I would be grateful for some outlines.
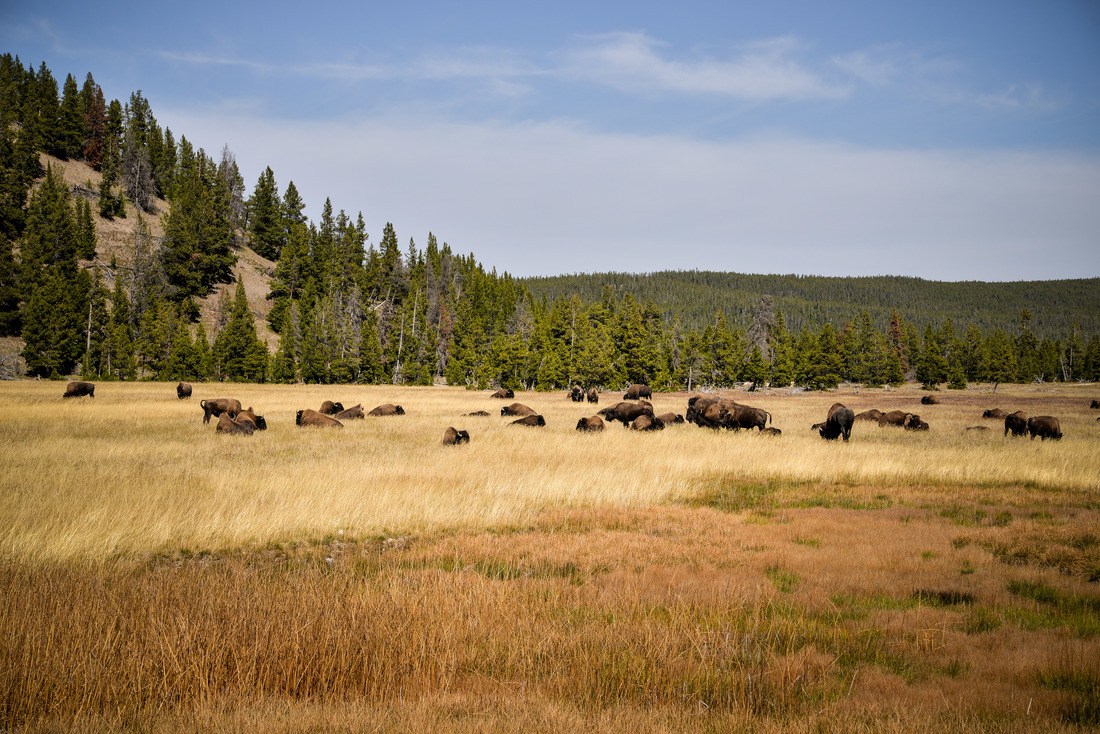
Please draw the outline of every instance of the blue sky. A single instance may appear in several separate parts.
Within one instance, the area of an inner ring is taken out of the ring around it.
[[[36,66],[43,60],[59,80],[91,71],[110,99],[142,89],[160,123],[216,155],[228,144],[251,191],[264,166],[271,165],[281,188],[293,179],[315,219],[326,197],[353,216],[362,210],[373,242],[389,220],[404,243],[425,244],[429,230],[460,252],[472,252],[488,266],[522,275],[623,270],[701,269],[836,275],[904,274],[943,280],[1015,280],[1100,276],[1100,1],[1008,2],[553,3],[537,9],[517,2],[422,3],[189,3],[170,13],[152,3],[89,4],[6,0],[0,7],[0,48]]]

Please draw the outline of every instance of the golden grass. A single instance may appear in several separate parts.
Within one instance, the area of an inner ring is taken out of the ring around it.
[[[611,426],[598,436],[573,432],[577,417],[595,412],[553,393],[517,396],[546,415],[546,429],[513,428],[501,417],[461,418],[460,413],[501,407],[486,394],[443,388],[197,385],[192,401],[177,401],[170,384],[100,384],[94,400],[62,401],[60,383],[0,383],[0,666],[0,730],[53,731],[687,731],[1073,731],[1100,723],[1100,505],[1100,431],[1082,387],[943,394],[945,405],[917,407],[918,391],[738,396],[773,412],[784,434],[777,439],[679,426],[650,435]],[[850,444],[825,443],[808,429],[837,398],[855,409],[911,407],[932,424],[927,435],[858,424]],[[1067,438],[1045,443],[963,431],[994,406],[1058,415]],[[292,413],[324,401],[403,404],[409,415],[352,422],[342,431],[297,429]],[[200,398],[236,396],[265,415],[271,428],[250,438],[220,436],[201,422]],[[448,424],[471,431],[470,446],[438,445]],[[655,407],[683,413],[686,395],[660,396]]]

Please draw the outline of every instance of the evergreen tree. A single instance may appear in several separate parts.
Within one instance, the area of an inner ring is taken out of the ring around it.
[[[110,348],[110,321],[107,305],[108,298],[110,294],[103,285],[99,270],[95,269],[94,275],[88,298],[87,319],[85,326],[85,349],[81,362],[81,376],[85,379],[99,379],[110,374],[108,366],[108,356]]]
[[[279,198],[273,170],[268,166],[258,180],[252,196],[248,202],[248,230],[251,248],[258,254],[270,260],[277,260],[283,247],[285,232],[283,220],[282,203]]]
[[[62,159],[74,159],[79,158],[82,152],[86,133],[85,126],[85,115],[78,86],[75,77],[68,73],[63,89],[59,112],[57,137],[58,150]]]
[[[984,347],[987,353],[988,379],[996,385],[1005,382],[1011,383],[1017,379],[1018,369],[1015,347],[1011,337],[1001,329],[996,329],[985,341]]]
[[[261,382],[265,380],[269,354],[267,348],[257,337],[243,282],[238,279],[236,293],[229,319],[224,328],[218,333],[213,346],[213,353],[215,372],[221,379],[232,381]]]
[[[112,304],[109,327],[108,348],[106,363],[106,372],[111,379],[131,380],[136,378],[136,365],[134,339],[129,300],[123,287],[122,277],[116,277],[115,286],[112,296]]]
[[[296,302],[291,302],[290,307],[284,311],[283,322],[279,331],[280,336],[279,345],[273,358],[272,369],[272,378],[274,382],[287,384],[297,382],[298,376],[298,366],[301,338],[301,332]]]
[[[1040,362],[1039,341],[1033,332],[1031,326],[1033,318],[1032,312],[1028,309],[1024,309],[1020,315],[1019,329],[1016,341],[1016,359],[1018,371],[1016,381],[1024,384],[1041,378],[1043,371]]]
[[[767,381],[769,369],[769,366],[765,360],[758,345],[753,344],[752,349],[744,370],[744,376],[746,380],[752,383],[752,389],[762,386]]]
[[[95,260],[97,247],[96,229],[92,218],[91,206],[86,199],[81,198],[77,200],[75,219],[76,248],[78,257],[85,260]]]
[[[21,332],[21,322],[19,305],[20,301],[20,290],[17,278],[17,269],[13,254],[12,246],[6,235],[0,232],[0,336],[15,336]]]
[[[57,378],[71,374],[83,355],[87,305],[91,282],[86,270],[68,274],[59,268],[51,268],[33,291],[23,310],[23,335],[25,343],[23,354],[30,376]]]
[[[84,118],[83,124],[84,136],[81,153],[84,160],[95,170],[101,170],[105,152],[107,129],[107,106],[102,90],[89,71],[86,78],[80,94]]]
[[[172,381],[177,380],[199,380],[202,375],[201,356],[190,334],[187,316],[181,315],[176,327],[171,347],[163,370],[159,379]]]
[[[208,295],[215,283],[231,281],[231,267],[237,261],[232,252],[233,234],[229,208],[229,193],[212,162],[200,151],[193,161],[184,161],[188,167],[181,169],[177,176],[171,208],[165,222],[164,255],[165,270],[168,281],[175,289],[179,297]]]

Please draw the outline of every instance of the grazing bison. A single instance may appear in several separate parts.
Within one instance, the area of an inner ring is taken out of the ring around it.
[[[587,403],[597,404],[599,401],[599,395],[597,390],[595,387],[591,387],[587,392]]]
[[[878,422],[883,415],[883,412],[877,409],[869,409],[871,410],[864,411],[855,415],[855,420],[864,420]]]
[[[537,414],[536,412],[530,407],[520,403],[513,403],[503,407],[500,412],[501,416],[512,416],[523,417]]]
[[[652,392],[649,386],[644,384],[632,384],[627,390],[623,397],[623,400],[637,400],[641,398],[652,399]]]
[[[461,414],[465,417],[486,417],[491,415],[488,411],[482,410],[477,410],[469,413]]]
[[[604,430],[605,425],[602,419],[598,416],[594,416],[585,418],[583,417],[577,421],[576,430],[582,432],[599,432]]]
[[[513,390],[509,389],[504,389],[502,388],[493,393],[490,397],[498,399],[514,399],[515,395]]]
[[[93,383],[81,381],[70,381],[67,385],[62,398],[67,398],[88,396],[94,399],[94,394],[95,386]]]
[[[1060,429],[1060,424],[1057,418],[1050,416],[1036,416],[1028,419],[1027,424],[1027,429],[1032,441],[1037,435],[1043,440],[1049,439],[1056,440],[1060,440],[1063,435]]]
[[[620,421],[625,428],[636,419],[640,415],[653,415],[653,409],[651,403],[641,402],[636,403],[623,401],[599,411],[596,414],[611,422]]]
[[[335,415],[345,409],[341,402],[335,402],[326,400],[321,405],[319,412],[325,415]]]
[[[356,405],[342,410],[334,415],[336,419],[340,420],[363,419],[365,415],[364,410],[361,404]]]
[[[211,417],[220,417],[221,414],[228,413],[231,418],[235,418],[242,408],[240,401],[235,399],[220,398],[208,400],[200,400],[200,407],[204,410],[203,424],[209,423]]]
[[[570,399],[574,402],[583,402],[585,398],[585,392],[582,386],[574,383],[569,394]]]
[[[983,412],[983,418],[996,419],[1002,419],[1008,415],[1007,411],[997,408],[993,409],[988,409]]]
[[[251,406],[245,410],[240,411],[236,416],[235,421],[238,423],[247,423],[253,426],[254,430],[267,430],[267,425],[264,416],[256,414]],[[220,425],[220,417],[219,422]]]
[[[333,427],[342,428],[343,424],[338,420],[330,416],[311,409],[307,409],[297,411],[296,416],[296,425],[302,427]]]
[[[448,427],[445,432],[442,442],[443,445],[458,445],[470,442],[470,438],[468,431],[464,430],[459,430],[453,427]]]
[[[939,400],[936,396],[930,395],[926,395],[921,398],[921,404],[926,405],[934,405],[939,404]]]
[[[176,387],[177,397],[180,400],[192,397],[192,386],[188,383],[180,381]]]
[[[770,427],[763,429],[760,433],[765,436],[777,437],[781,435],[782,431],[775,427]]]
[[[405,415],[405,411],[402,406],[390,404],[382,404],[369,411],[368,415],[373,416],[398,416]]]
[[[842,436],[845,442],[849,441],[854,421],[854,414],[852,410],[840,403],[836,403],[830,407],[825,423],[816,424],[819,435],[826,440],[833,440]]]
[[[657,416],[665,425],[673,424],[681,424],[685,422],[684,415],[669,412]]]
[[[257,427],[253,422],[247,420],[241,421],[237,421],[230,417],[228,413],[222,413],[219,417],[216,427],[216,432],[239,435],[247,435],[252,436]]]
[[[528,415],[511,422],[511,425],[515,425],[531,427],[542,427],[546,425],[545,418],[541,415],[533,414],[535,415]]]
[[[652,415],[642,414],[637,417],[630,425],[631,430],[648,431],[663,430],[665,426],[664,422]]]
[[[1025,435],[1027,431],[1027,424],[1028,416],[1020,410],[1006,416],[1004,420],[1004,436],[1008,436],[1011,432],[1012,436],[1017,437]]]

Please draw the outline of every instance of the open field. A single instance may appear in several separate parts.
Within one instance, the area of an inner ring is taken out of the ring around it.
[[[575,422],[599,409],[555,394],[516,395],[547,417],[544,430],[509,426],[488,394],[451,388],[196,385],[193,400],[177,401],[171,384],[100,384],[93,399],[61,400],[61,383],[0,383],[0,655],[0,729],[195,731],[559,731],[576,729],[666,731],[1068,731],[1100,724],[1100,414],[1087,408],[1097,386],[1023,386],[939,392],[942,405],[920,406],[918,390],[736,395],[739,400],[771,411],[782,437],[707,431],[686,424],[646,435],[611,426],[603,434],[578,435]],[[916,434],[857,422],[850,444],[824,442],[808,429],[837,399],[855,410],[903,408],[921,414],[932,430]],[[339,431],[298,429],[293,412],[325,401],[403,404],[407,416],[353,421]],[[270,429],[251,437],[223,437],[201,422],[200,398],[236,397],[266,416]],[[1059,416],[1066,437],[1058,443],[1002,438],[1000,422],[980,419],[989,406]],[[445,448],[438,443],[447,425],[470,430],[471,445]],[[687,395],[657,395],[655,410],[684,412]],[[493,417],[459,417],[482,408]]]

